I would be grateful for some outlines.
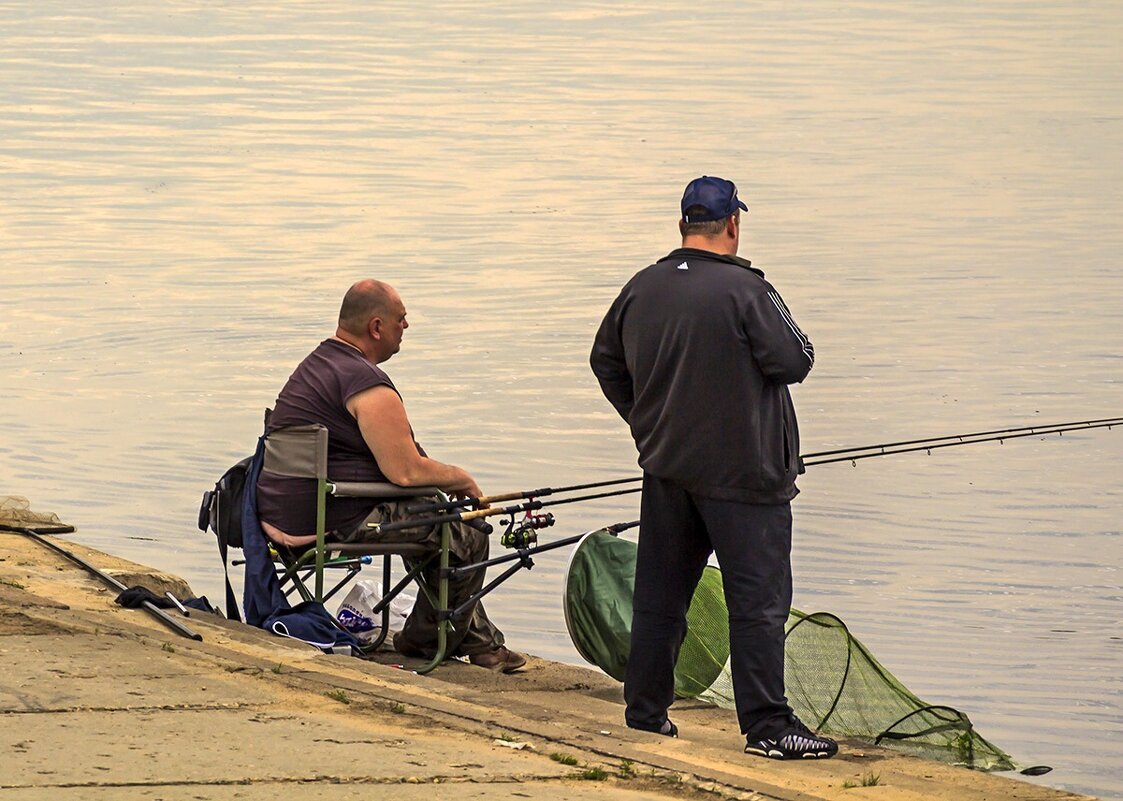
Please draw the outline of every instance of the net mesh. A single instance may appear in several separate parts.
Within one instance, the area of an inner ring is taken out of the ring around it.
[[[59,517],[53,513],[36,512],[31,510],[30,503],[27,498],[13,495],[0,496],[0,524],[13,527],[38,528],[61,528],[65,527]]]
[[[785,675],[787,694],[794,711],[805,723],[823,732],[864,739],[926,757],[983,770],[1011,770],[1017,767],[1009,756],[977,733],[966,715],[950,707],[930,705],[916,696],[875,658],[838,617],[828,613],[807,614],[793,609],[789,618],[785,646]],[[582,657],[621,681],[628,656],[636,546],[603,530],[584,537],[571,556],[564,601],[570,637]],[[698,698],[732,710],[734,703],[730,666],[728,619],[720,570],[709,565],[704,572],[688,612],[688,632],[681,649],[675,672],[676,695],[685,698]]]
[[[712,610],[718,607],[725,608],[720,570],[708,566],[704,570],[688,612],[688,633],[680,649],[679,664],[690,666],[690,670],[675,669],[675,695],[684,698],[699,697],[721,679],[729,659],[729,635],[728,616],[712,614]]]

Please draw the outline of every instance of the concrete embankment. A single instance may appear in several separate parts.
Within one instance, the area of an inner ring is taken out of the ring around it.
[[[526,671],[507,677],[452,661],[425,678],[392,665],[401,659],[389,651],[373,661],[323,655],[311,648],[200,612],[181,619],[204,638],[199,643],[179,636],[142,611],[115,606],[114,590],[27,536],[0,534],[0,799],[122,801],[137,799],[371,799],[457,799],[503,797],[530,799],[654,799],[688,797],[796,799],[1009,799],[1050,801],[1080,797],[998,775],[977,773],[848,741],[834,760],[789,764],[744,756],[732,713],[699,704],[676,704],[674,715],[682,733],[677,741],[624,728],[620,685],[595,671],[531,658]],[[56,538],[57,542],[122,582],[191,595],[182,580]]]

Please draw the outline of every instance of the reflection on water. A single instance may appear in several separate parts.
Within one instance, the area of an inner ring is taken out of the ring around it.
[[[220,596],[212,541],[192,525],[199,493],[253,445],[261,415],[298,359],[328,333],[344,288],[367,274],[395,283],[409,306],[412,326],[389,369],[406,398],[419,438],[436,457],[468,466],[491,492],[633,475],[633,447],[585,367],[592,330],[628,275],[676,245],[674,215],[682,184],[703,171],[736,179],[750,205],[745,253],[773,279],[821,354],[814,374],[795,393],[808,450],[998,427],[1119,415],[1123,336],[1118,267],[1123,176],[1119,51],[1123,13],[1118,3],[866,3],[821,9],[776,2],[675,12],[656,5],[454,3],[427,17],[406,3],[96,5],[2,3],[0,286],[0,459],[6,486],[79,526],[83,542],[185,574],[199,592]],[[835,611],[920,696],[965,709],[986,735],[1018,757],[1058,768],[1038,782],[1122,798],[1121,757],[1121,433],[1099,432],[811,468],[796,506],[797,606]],[[564,556],[550,553],[488,600],[515,646],[574,662],[559,608]],[[632,496],[558,510],[557,537],[637,515]]]

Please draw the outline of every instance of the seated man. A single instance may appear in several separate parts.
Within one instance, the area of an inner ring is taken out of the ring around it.
[[[482,496],[473,476],[463,469],[431,459],[416,442],[402,400],[388,375],[378,366],[398,352],[407,325],[406,310],[398,293],[388,284],[368,279],[354,284],[344,297],[335,336],[325,340],[299,364],[278,396],[267,431],[289,426],[319,423],[329,429],[328,473],[334,481],[389,482],[406,487],[436,486],[451,496]],[[257,490],[259,514],[265,534],[280,544],[299,547],[315,542],[315,487],[313,481],[262,474]],[[510,673],[525,664],[525,658],[505,648],[503,635],[488,618],[480,603],[454,619],[448,640],[448,654],[468,657],[472,664]],[[353,542],[375,537],[366,523],[402,519],[405,502],[328,496],[325,527],[331,540]],[[407,656],[431,657],[435,651],[437,615],[422,593],[401,632],[393,638],[395,649]],[[489,545],[487,535],[465,524],[453,524],[451,558],[459,564],[474,563],[487,559]],[[379,542],[420,542],[439,547],[439,527],[426,527],[376,535]],[[483,569],[450,580],[450,603],[454,608],[484,585]]]

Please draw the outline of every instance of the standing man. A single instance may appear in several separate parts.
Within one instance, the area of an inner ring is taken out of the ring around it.
[[[482,496],[474,478],[464,469],[429,458],[416,441],[401,396],[380,365],[399,351],[407,324],[405,306],[393,286],[369,278],[352,285],[343,299],[335,335],[325,340],[299,364],[279,394],[266,431],[294,425],[322,424],[329,430],[328,472],[337,481],[388,482],[407,487],[435,486],[453,496]],[[272,541],[295,548],[315,543],[316,482],[263,472],[257,487],[258,510],[264,532]],[[346,543],[367,539],[417,542],[439,548],[438,527],[424,527],[373,536],[367,523],[403,519],[405,502],[327,496],[326,525],[329,537]],[[509,673],[525,665],[525,658],[505,647],[503,635],[489,620],[481,603],[452,618],[453,628],[448,637],[448,654],[468,657],[471,664]],[[413,610],[392,642],[403,655],[431,658],[436,649],[438,615],[425,594],[420,594]],[[487,534],[466,524],[453,523],[450,555],[454,563],[469,564],[486,560],[489,548]],[[484,570],[477,570],[450,581],[451,606],[455,608],[483,586]]]
[[[831,757],[838,751],[835,741],[812,733],[793,713],[784,691],[784,634],[792,597],[790,500],[797,494],[795,479],[803,471],[795,413],[787,385],[803,381],[814,363],[814,348],[764,274],[737,256],[744,205],[731,181],[705,175],[687,185],[681,203],[682,247],[633,276],[610,307],[597,333],[590,361],[605,396],[629,425],[644,473],[630,653],[625,676],[626,723],[630,727],[677,737],[677,728],[667,715],[674,693],[673,671],[686,630],[686,612],[710,553],[715,553],[722,571],[729,618],[732,675],[738,718],[748,753],[778,759]]]

